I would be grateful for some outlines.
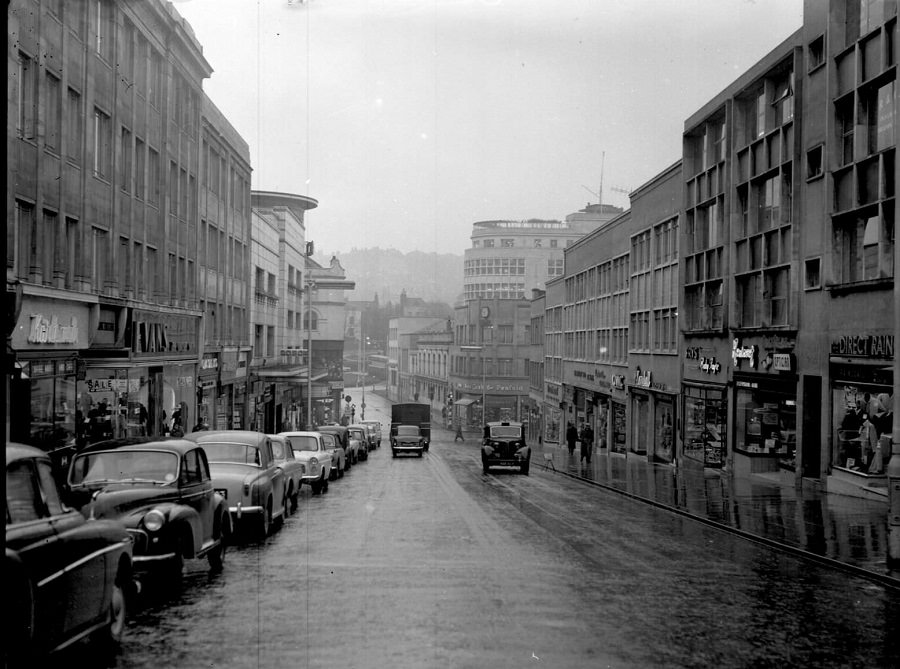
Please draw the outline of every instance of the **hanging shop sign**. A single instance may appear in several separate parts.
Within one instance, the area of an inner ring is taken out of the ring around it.
[[[198,318],[191,316],[150,312],[144,312],[136,310],[133,315],[132,332],[132,351],[136,357],[156,356],[167,353],[187,355],[197,351]]]
[[[619,374],[615,374],[611,376],[611,385],[613,389],[620,390],[624,390],[625,386],[626,376]]]
[[[709,374],[718,374],[721,370],[721,365],[715,357],[701,357],[700,360],[699,367],[700,371]]]
[[[30,315],[30,326],[27,341],[34,344],[74,344],[78,342],[79,332],[78,320],[74,316],[69,319],[68,323],[60,321],[57,315],[46,316],[40,313]]]
[[[894,359],[894,335],[845,335],[833,340],[831,346],[831,354],[838,356],[870,358]]]
[[[784,371],[789,372],[793,371],[793,355],[786,353],[771,353],[772,365],[772,369],[776,371]]]
[[[732,354],[733,365],[739,369],[741,360],[747,360],[751,369],[755,369],[757,365],[757,353],[758,349],[756,345],[747,346],[745,347],[740,345],[740,339],[733,339]]]
[[[633,385],[646,388],[652,388],[652,377],[650,369],[642,372],[640,367],[635,368]]]

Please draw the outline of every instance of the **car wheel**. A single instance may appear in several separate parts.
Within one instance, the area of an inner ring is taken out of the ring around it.
[[[291,513],[296,513],[299,503],[299,492],[300,490],[298,485],[298,488],[293,490],[290,498],[291,508]]]
[[[328,486],[329,484],[328,479],[323,478],[322,485],[322,492],[327,494],[328,490]]]
[[[7,618],[9,625],[4,645],[5,667],[19,666],[29,666],[34,625],[33,595],[30,581],[25,574],[19,573],[17,569],[10,567],[8,560],[5,566],[4,590],[7,594]]]
[[[220,515],[216,522],[217,529],[214,535],[218,542],[217,546],[210,551],[207,555],[209,565],[212,572],[220,572],[223,568],[226,549],[227,534],[225,530],[226,522]]]
[[[322,484],[321,480],[317,480],[311,483],[310,486],[313,494],[316,495],[321,494]]]
[[[266,508],[260,516],[260,520],[258,521],[257,534],[259,538],[264,539],[268,536],[271,528],[272,516],[272,501],[271,497],[267,502]]]
[[[392,455],[395,459],[398,455],[398,454],[396,450],[394,449],[392,449]]]
[[[488,473],[489,475],[490,468],[486,461],[485,463],[483,460],[483,474],[487,475]]]
[[[338,478],[343,478],[345,473],[343,467],[339,467],[338,470]]]
[[[278,522],[279,526],[283,526],[286,520],[289,515],[289,507],[290,499],[289,495],[287,491],[284,492],[282,503],[282,512],[280,520]]]
[[[116,648],[120,643],[125,629],[127,610],[125,593],[123,585],[121,582],[121,576],[117,576],[111,596],[109,613],[110,620],[104,632],[104,642],[112,648]]]

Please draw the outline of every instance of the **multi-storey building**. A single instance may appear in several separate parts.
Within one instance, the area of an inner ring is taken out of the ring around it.
[[[249,272],[251,238],[249,145],[205,96],[202,102],[201,176],[199,190],[198,300],[202,318],[203,353],[197,383],[198,407],[198,423],[216,429],[240,429],[247,425],[247,381],[251,353],[249,319],[251,277]]]
[[[565,424],[564,420],[566,405],[563,387],[564,377],[563,365],[564,353],[564,322],[563,315],[565,303],[565,275],[548,280],[544,298],[545,306],[543,348],[543,363],[544,395],[542,403],[538,405],[541,415],[543,441],[550,444],[561,444],[565,437]]]
[[[543,424],[542,411],[545,396],[544,379],[544,346],[545,330],[544,325],[546,313],[546,290],[533,289],[531,301],[529,334],[530,338],[527,357],[529,385],[528,389],[529,397],[529,405],[527,438],[531,442],[538,442],[542,437]]]
[[[413,397],[428,404],[446,420],[452,410],[449,368],[449,349],[453,342],[453,333],[450,319],[444,319],[422,329],[411,335],[410,372],[412,379]]]
[[[7,416],[31,416],[9,423],[9,437],[51,449],[111,436],[165,433],[176,417],[188,430],[197,419],[197,376],[202,357],[202,299],[198,268],[210,261],[200,257],[200,179],[209,180],[203,152],[214,127],[223,133],[242,179],[249,173],[244,145],[208,106],[205,118],[201,82],[212,70],[192,32],[170,3],[60,2],[14,1],[8,7],[8,66],[10,88],[7,119],[7,293],[18,308],[8,343],[19,362],[9,381],[12,388]],[[248,213],[237,208],[232,227],[246,228],[240,218]],[[235,237],[247,244],[240,230]]]
[[[424,381],[417,380],[412,361],[416,353],[417,333],[429,328],[445,328],[447,319],[430,316],[400,316],[389,320],[388,332],[387,371],[386,390],[389,400],[403,402],[422,401],[421,389]]]

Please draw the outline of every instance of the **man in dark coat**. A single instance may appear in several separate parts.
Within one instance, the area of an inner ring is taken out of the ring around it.
[[[589,423],[584,426],[581,435],[581,459],[586,460],[588,465],[590,465],[593,446],[594,434]]]
[[[566,432],[566,440],[568,449],[570,456],[574,454],[575,445],[578,438],[578,433],[576,428],[573,423],[569,422]]]

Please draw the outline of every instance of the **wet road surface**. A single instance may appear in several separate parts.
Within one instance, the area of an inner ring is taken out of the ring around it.
[[[152,588],[140,595],[115,666],[124,667],[643,667],[888,667],[900,664],[900,602],[894,590],[812,564],[610,492],[541,471],[535,462],[527,478],[511,470],[482,475],[476,441],[452,442],[442,430],[426,456],[392,458],[386,435],[390,416],[384,399],[367,394],[367,418],[381,420],[386,430],[383,446],[317,497],[304,487],[299,511],[266,541],[230,547],[223,574],[209,575],[206,562],[189,560],[181,589],[167,597]]]

